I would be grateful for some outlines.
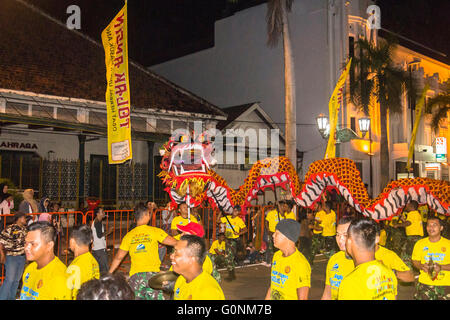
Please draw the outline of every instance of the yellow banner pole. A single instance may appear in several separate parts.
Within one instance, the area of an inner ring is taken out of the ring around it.
[[[345,84],[346,78],[349,72],[352,59],[351,57],[350,59],[338,80],[338,81],[329,101],[329,119],[330,129],[328,142],[326,151],[324,159],[334,158],[335,156],[336,147],[335,145],[336,141],[335,136],[340,106],[342,99],[343,92],[343,88]]]
[[[415,121],[409,147],[408,157],[407,162],[406,169],[409,170],[411,166],[411,159],[413,155],[416,136],[419,124],[423,115],[424,111],[424,105],[426,93],[429,89],[429,85],[427,84],[426,84],[423,90],[420,98],[418,103],[416,107],[415,118],[416,116]]]
[[[102,41],[105,52],[106,78],[107,78],[106,101],[107,108],[108,154],[110,164],[119,164],[132,159],[131,124],[131,119],[130,115],[131,111],[130,93],[128,63],[128,42],[127,19],[127,1],[124,6],[106,28],[102,32]]]

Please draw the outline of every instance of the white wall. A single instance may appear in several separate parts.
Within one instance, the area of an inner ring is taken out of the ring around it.
[[[50,155],[51,159],[78,160],[79,144],[77,136],[51,133],[41,133],[31,132],[16,134],[9,133],[4,131],[0,136],[0,143],[4,141],[9,142],[27,143],[36,144],[39,149],[22,149],[0,148],[2,150],[33,151],[40,155],[42,158],[47,159],[49,155],[48,151],[54,151],[54,153]],[[107,150],[107,138],[101,138],[98,140],[86,142],[85,147],[85,160],[89,160],[91,154],[100,155],[108,155]],[[147,143],[144,141],[132,141],[133,160],[142,163],[146,163],[148,158]]]
[[[284,71],[281,42],[274,48],[269,48],[266,44],[266,4],[236,13],[234,16],[215,22],[215,47],[158,65],[151,67],[152,70],[220,107],[224,107],[248,103],[252,101],[260,101],[260,105],[279,126],[284,131]],[[304,152],[304,174],[311,162],[323,158],[326,144],[318,132],[315,119],[320,112],[328,114],[328,101],[345,59],[341,40],[348,41],[347,34],[341,35],[342,25],[341,14],[345,14],[344,1],[335,1],[336,9],[332,27],[334,40],[333,52],[330,53],[328,31],[328,9],[326,0],[305,0],[293,2],[292,12],[289,16],[295,67],[297,112],[297,123],[303,124],[297,127],[297,145],[299,150]]]

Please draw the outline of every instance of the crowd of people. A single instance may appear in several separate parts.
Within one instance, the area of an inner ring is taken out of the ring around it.
[[[245,251],[244,261],[250,263],[260,262],[271,270],[265,299],[272,300],[308,300],[315,257],[322,254],[327,260],[322,300],[391,300],[397,297],[399,283],[416,283],[414,299],[431,300],[450,299],[450,241],[448,237],[448,217],[433,214],[413,200],[408,203],[401,214],[389,220],[377,222],[364,217],[348,206],[337,216],[336,203],[323,197],[312,211],[297,207],[295,202],[287,200],[277,201],[271,210],[257,210],[245,218],[239,206],[235,206],[231,214],[220,213],[217,218],[218,226],[217,237],[208,248],[205,236],[205,223],[200,215],[185,203],[179,204],[177,208],[166,206],[161,213],[159,228],[151,223],[156,204],[151,202],[137,204],[134,210],[134,223],[120,241],[120,245],[110,264],[105,240],[112,231],[107,232],[104,224],[105,212],[101,206],[95,209],[92,221],[73,227],[68,240],[68,247],[74,258],[67,267],[59,258],[60,254],[56,248],[60,225],[48,214],[55,208],[46,196],[38,204],[32,198],[32,192],[25,190],[24,199],[14,217],[14,221],[0,232],[0,263],[5,265],[5,276],[0,291],[0,299],[43,300],[61,299],[66,300],[117,299],[159,300],[170,299],[181,300],[226,299],[221,286],[220,267],[226,268],[228,274],[224,281],[236,280],[235,270],[239,254]],[[165,281],[161,289],[150,286],[150,280],[162,272],[174,272],[177,276],[176,281]],[[258,224],[264,220],[264,233],[258,250],[255,246]],[[127,254],[130,258],[130,267],[127,277],[118,270]],[[11,199],[5,187],[0,196],[9,208]],[[30,221],[30,213],[39,211],[40,215]]]

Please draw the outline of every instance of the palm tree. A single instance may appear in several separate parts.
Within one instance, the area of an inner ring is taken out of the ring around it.
[[[273,47],[277,45],[281,35],[283,42],[284,65],[285,77],[285,137],[286,155],[297,169],[296,124],[296,106],[295,89],[294,62],[289,30],[288,13],[291,12],[293,0],[267,0],[267,12],[266,16],[267,24],[268,46]],[[239,2],[239,0],[228,0],[233,3]]]
[[[444,91],[436,96],[427,101],[427,107],[426,111],[433,114],[431,125],[436,133],[439,129],[439,124],[447,118],[448,112],[450,112],[450,78],[446,81],[446,86]],[[435,111],[433,112],[434,107],[437,107]]]
[[[394,65],[392,58],[396,45],[395,41],[391,39],[386,40],[380,39],[378,45],[375,45],[366,39],[359,39],[356,44],[360,54],[359,57],[354,57],[352,61],[351,74],[357,68],[357,73],[351,77],[350,86],[350,96],[354,105],[358,106],[367,116],[369,113],[369,106],[371,94],[375,96],[380,108],[380,151],[381,175],[380,186],[385,187],[389,181],[389,149],[387,135],[387,117],[388,113],[399,113],[402,111],[401,98],[403,93],[406,92],[410,98],[415,99],[417,95],[408,73]]]

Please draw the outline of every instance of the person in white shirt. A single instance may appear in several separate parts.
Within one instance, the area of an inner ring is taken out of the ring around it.
[[[107,233],[105,231],[105,227],[102,222],[102,221],[105,216],[104,208],[98,207],[94,209],[95,218],[91,225],[91,228],[93,235],[92,254],[97,261],[99,265],[101,275],[107,274],[108,270],[109,270],[108,257],[106,250],[106,237],[114,230],[112,230]]]

